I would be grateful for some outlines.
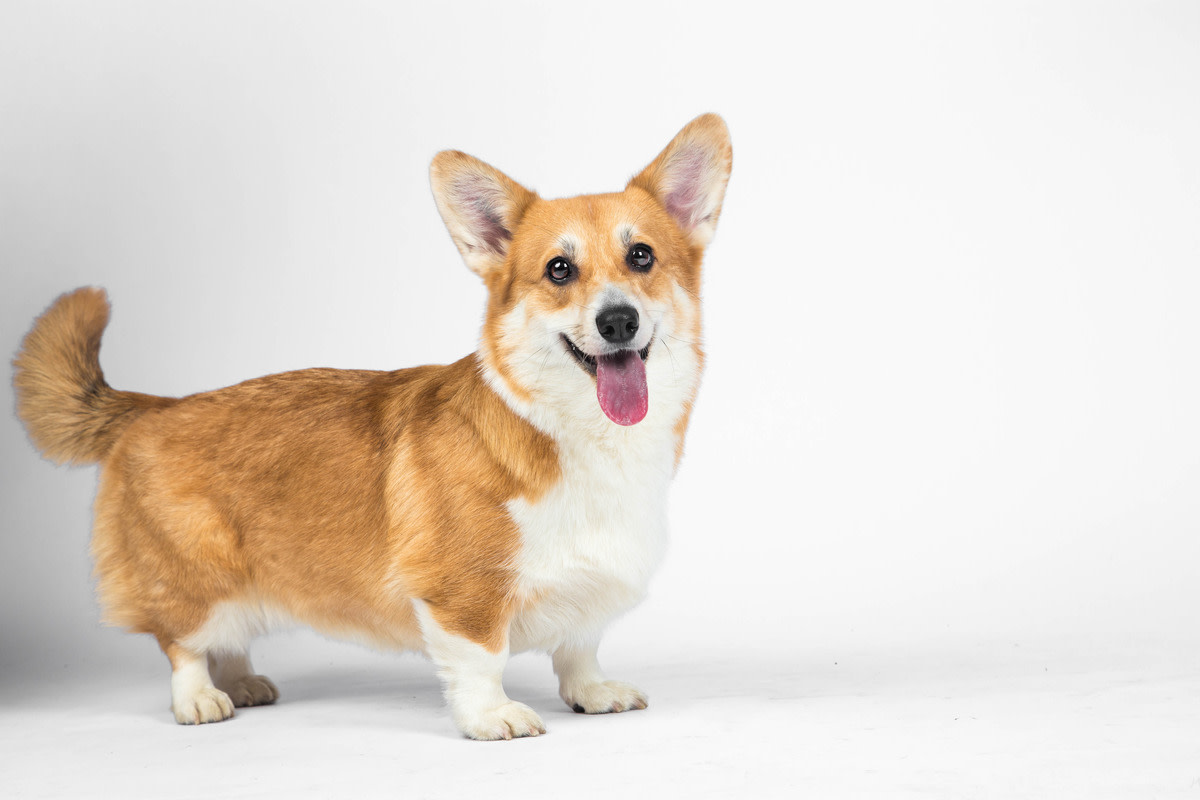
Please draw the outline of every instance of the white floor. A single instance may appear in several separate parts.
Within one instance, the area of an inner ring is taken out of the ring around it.
[[[278,683],[284,696],[275,707],[240,710],[232,721],[192,728],[176,725],[168,711],[166,664],[146,641],[128,640],[147,656],[121,672],[66,664],[60,672],[6,681],[0,711],[0,796],[17,798],[364,797],[567,797],[656,798],[693,797],[1200,798],[1200,662],[1169,647],[1086,650],[1058,644],[1042,648],[1008,642],[915,644],[902,650],[813,649],[788,658],[729,653],[703,659],[691,643],[663,643],[642,654],[617,649],[606,659],[611,675],[638,683],[652,696],[649,710],[602,717],[575,715],[558,700],[547,658],[522,655],[511,664],[506,681],[509,694],[536,707],[550,728],[547,736],[514,742],[474,743],[457,736],[443,707],[430,666],[419,658],[379,655],[294,634],[261,643],[255,665]]]

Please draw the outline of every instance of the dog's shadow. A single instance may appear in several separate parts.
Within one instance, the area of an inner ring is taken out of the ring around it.
[[[443,731],[447,736],[460,737],[451,723],[441,684],[432,665],[418,658],[380,664],[332,665],[309,668],[300,667],[289,673],[285,666],[268,673],[280,688],[281,697],[276,705],[302,717],[353,716],[356,724],[385,726],[390,729],[399,727],[416,732]],[[527,666],[505,677],[505,688],[510,697],[530,705],[543,716],[574,715],[557,695],[557,684],[549,670],[542,680]],[[238,713],[256,713],[257,709],[239,709]]]
[[[324,669],[308,670],[290,675],[279,673],[277,680],[283,694],[281,702],[296,703],[335,701],[350,703],[390,704],[401,703],[407,708],[438,708],[442,703],[442,696],[436,676],[431,672],[421,676],[416,669],[383,671],[379,669],[365,670],[346,667],[329,667]]]

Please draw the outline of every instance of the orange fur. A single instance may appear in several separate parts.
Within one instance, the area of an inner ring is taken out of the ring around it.
[[[386,646],[419,648],[420,640],[406,597],[421,597],[432,605],[450,628],[495,647],[506,618],[511,577],[508,568],[518,537],[502,506],[512,496],[536,498],[556,476],[555,447],[480,386],[473,356],[451,365],[390,372],[311,370],[275,375],[186,399],[137,419],[107,460],[100,484],[93,549],[108,620],[168,641],[180,641],[201,625],[215,602],[261,597],[325,632],[362,637]]]
[[[102,290],[82,289],[59,298],[34,326],[15,361],[20,413],[37,445],[59,459],[104,461],[97,498],[93,553],[107,620],[170,643],[194,633],[217,602],[262,597],[328,633],[356,635],[387,646],[420,648],[420,637],[405,597],[423,597],[443,616],[448,627],[496,647],[505,621],[517,534],[503,507],[512,496],[534,499],[556,478],[555,446],[482,386],[474,356],[453,364],[390,372],[310,370],[275,375],[178,400],[113,391],[104,383],[97,361],[99,338],[109,313]]]

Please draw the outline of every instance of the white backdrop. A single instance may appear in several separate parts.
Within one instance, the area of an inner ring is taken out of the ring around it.
[[[115,310],[101,358],[113,386],[174,396],[302,366],[386,368],[453,360],[475,348],[484,295],[444,232],[427,186],[427,163],[439,148],[462,148],[548,196],[616,190],[698,112],[721,112],[734,137],[734,172],[704,278],[710,366],[673,498],[673,549],[645,607],[621,622],[616,641],[677,655],[725,648],[789,659],[839,644],[890,652],[981,641],[1162,654],[1200,667],[1200,346],[1200,6],[1193,3],[870,4],[563,3],[6,3],[0,4],[0,341],[12,353],[33,318],[60,292],[86,283],[107,287]],[[16,422],[9,391],[0,398],[0,665],[6,675],[40,675],[70,660],[123,665],[154,648],[97,628],[85,554],[94,471],[56,469],[36,457]]]
[[[474,348],[484,292],[458,259],[429,196],[426,165],[438,148],[467,149],[549,196],[616,189],[696,113],[715,109],[728,119],[735,145],[735,173],[705,278],[711,363],[674,502],[676,560],[655,591],[718,620],[739,643],[759,640],[759,624],[803,638],[868,627],[873,635],[1024,631],[1195,637],[1200,555],[1200,10],[1190,5],[978,9],[952,3],[915,11],[890,4],[735,14],[712,6],[611,5],[595,15],[568,6],[470,4],[442,11],[374,5],[8,4],[3,32],[2,338],[12,352],[31,320],[57,293],[84,283],[107,286],[115,309],[102,360],[113,386],[177,396],[275,371],[316,365],[381,368],[452,360]],[[92,474],[40,464],[14,421],[6,392],[3,433],[3,657],[37,659],[36,648],[93,621],[81,585]],[[29,618],[31,609],[55,610],[52,630]]]

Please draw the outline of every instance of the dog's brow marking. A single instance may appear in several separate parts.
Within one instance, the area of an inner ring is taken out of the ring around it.
[[[578,249],[575,237],[564,235],[558,239],[559,250],[568,261],[575,263],[578,253]]]
[[[622,244],[627,247],[633,243],[634,233],[633,226],[629,224],[624,224],[618,229],[618,234]]]

